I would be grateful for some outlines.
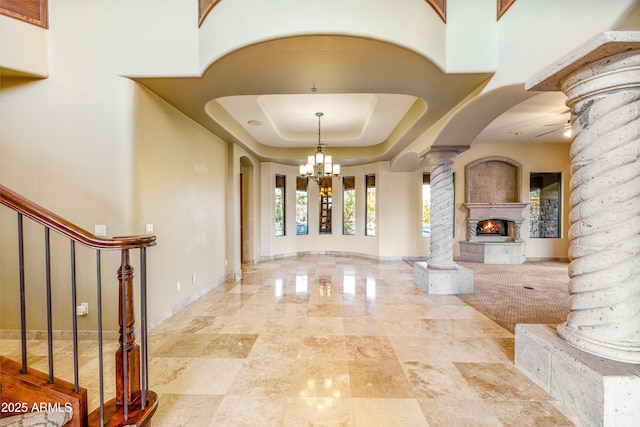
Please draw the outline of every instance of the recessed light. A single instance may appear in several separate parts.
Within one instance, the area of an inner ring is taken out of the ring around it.
[[[262,124],[263,123],[258,120],[251,120],[247,121],[247,123],[252,126],[261,126]]]

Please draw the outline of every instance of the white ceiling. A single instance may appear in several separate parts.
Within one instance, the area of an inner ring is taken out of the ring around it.
[[[359,93],[344,94],[313,94],[254,95],[232,96],[217,99],[224,109],[254,138],[262,144],[274,147],[314,146],[318,144],[319,125],[322,142],[334,147],[363,147],[379,144],[385,141],[414,103],[417,98],[407,95]],[[317,113],[322,113],[319,123]]]
[[[562,133],[569,128],[570,110],[565,104],[566,96],[560,92],[543,92],[520,103],[511,108],[495,119],[479,134],[473,143],[484,142],[519,143],[525,142],[542,143],[569,143],[571,139]]]

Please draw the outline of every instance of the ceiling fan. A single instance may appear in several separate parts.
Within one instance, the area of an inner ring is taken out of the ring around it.
[[[560,123],[543,125],[546,127],[550,126],[554,126],[555,128],[551,130],[542,133],[535,136],[537,138],[554,132],[561,131],[565,136],[570,137],[571,135],[571,128],[570,119],[565,123]]]

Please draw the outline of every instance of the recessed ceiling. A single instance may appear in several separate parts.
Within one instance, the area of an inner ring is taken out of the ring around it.
[[[416,97],[408,95],[355,93],[349,94],[317,94],[287,94],[231,96],[219,98],[215,100],[259,143],[274,147],[317,146],[319,125],[316,113],[324,113],[320,119],[321,140],[335,147],[361,147],[379,144],[386,140],[397,125],[416,101]]]

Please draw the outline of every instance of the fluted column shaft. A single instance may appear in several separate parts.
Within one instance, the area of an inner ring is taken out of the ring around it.
[[[571,147],[570,221],[569,238],[570,313],[566,322],[558,326],[558,334],[573,345],[595,355],[623,362],[640,364],[640,50],[631,50],[584,64],[562,80],[561,87],[568,97],[567,105],[572,108],[572,131],[574,138]]]
[[[444,269],[454,269],[458,266],[453,259],[453,243],[454,193],[453,168],[455,156],[469,147],[434,147],[426,154],[425,158],[429,162],[431,193],[431,224],[430,257],[427,264],[429,268]]]

